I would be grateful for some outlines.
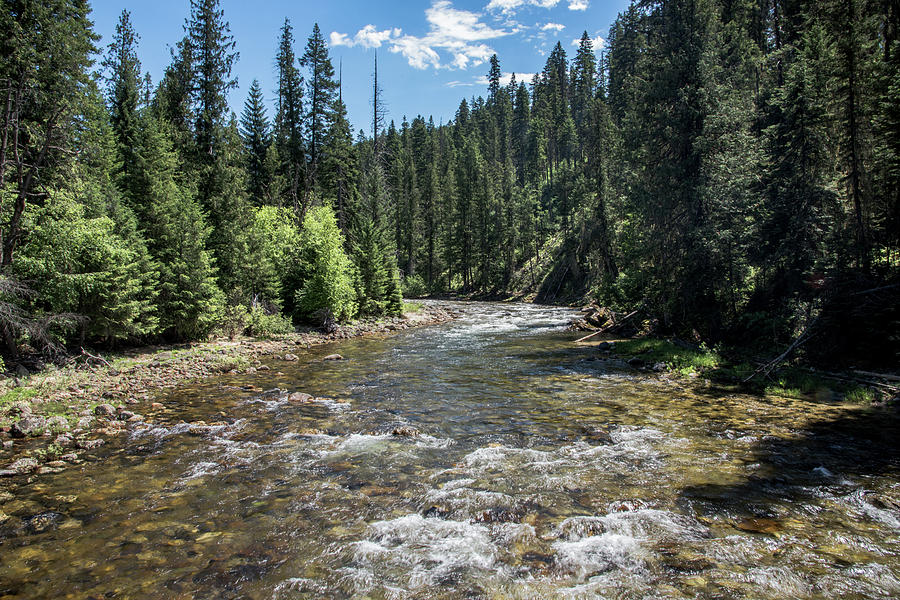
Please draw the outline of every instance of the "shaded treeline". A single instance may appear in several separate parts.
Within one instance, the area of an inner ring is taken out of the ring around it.
[[[488,95],[461,102],[454,122],[439,128],[419,117],[385,133],[398,263],[406,276],[420,276],[426,289],[508,294],[531,288],[543,300],[574,300],[589,295],[621,308],[642,306],[660,329],[709,341],[786,341],[809,326],[837,341],[853,334],[859,350],[895,353],[900,337],[898,279],[900,269],[900,48],[897,27],[900,4],[894,1],[697,0],[647,1],[635,2],[614,22],[599,57],[586,33],[571,59],[559,43],[530,83],[514,79],[503,86],[498,58],[491,59]]]

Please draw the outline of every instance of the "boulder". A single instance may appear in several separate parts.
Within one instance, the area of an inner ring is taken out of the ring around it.
[[[288,401],[296,403],[306,403],[313,402],[314,398],[312,395],[301,392],[293,392],[288,397]]]
[[[420,436],[420,432],[414,428],[407,426],[401,426],[392,430],[391,435],[398,437],[408,437],[412,438]]]
[[[298,356],[294,354],[288,353],[283,356],[283,360],[288,361],[295,361],[299,360]]]
[[[36,436],[41,434],[46,426],[46,420],[38,416],[29,415],[12,424],[10,428],[10,435],[15,438],[24,438],[30,436]]]
[[[8,468],[8,470],[13,472],[13,474],[21,475],[30,473],[34,471],[38,468],[38,464],[37,459],[25,457],[27,458],[21,458],[13,462]]]
[[[627,364],[635,368],[642,368],[645,366],[645,362],[642,358],[634,357],[627,361]]]
[[[325,356],[322,361],[332,361],[343,360],[344,358],[342,355],[338,354],[330,354],[332,355]]]
[[[116,409],[112,405],[107,403],[103,403],[96,406],[94,410],[94,414],[98,416],[109,417],[116,415]]]

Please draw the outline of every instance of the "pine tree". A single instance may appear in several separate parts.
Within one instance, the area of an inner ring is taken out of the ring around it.
[[[137,162],[136,149],[138,144],[139,128],[138,108],[140,101],[140,77],[141,67],[136,51],[138,37],[131,24],[130,13],[123,9],[103,64],[106,73],[107,91],[107,101],[110,108],[110,117],[116,141],[116,149],[119,163],[120,189],[128,191]]]
[[[252,201],[257,205],[266,204],[270,196],[269,189],[271,177],[275,174],[268,171],[266,159],[272,141],[269,121],[267,117],[262,93],[258,80],[254,79],[251,85],[241,118],[241,134],[243,138],[246,158],[246,166],[248,177],[248,193]]]
[[[339,93],[330,112],[323,147],[323,153],[320,179],[324,197],[335,199],[338,224],[342,232],[346,235],[349,229],[351,216],[357,209],[358,197],[357,182],[359,178],[357,154],[353,147],[353,140],[350,123],[347,119],[347,110]]]
[[[195,112],[194,125],[198,156],[205,157],[201,162],[210,163],[217,150],[218,141],[215,136],[219,128],[224,126],[228,110],[227,93],[237,86],[237,80],[231,76],[233,66],[240,56],[234,50],[236,44],[231,36],[229,25],[224,19],[224,12],[220,9],[218,0],[191,0],[191,14],[186,26],[187,38],[193,51],[191,69],[192,85],[191,89]]]
[[[169,339],[194,339],[207,334],[218,322],[223,311],[224,296],[216,284],[213,260],[206,248],[210,232],[189,181],[183,179],[184,173],[180,170],[171,132],[175,128],[165,120],[147,119],[142,130],[137,197],[141,199],[140,225],[146,236],[149,250],[159,269],[159,295],[157,301],[160,332]]]
[[[326,135],[326,129],[334,104],[334,100],[337,84],[334,80],[334,69],[328,54],[327,46],[318,24],[315,24],[306,46],[304,54],[299,63],[308,69],[307,89],[308,109],[305,117],[307,133],[307,151],[309,156],[307,170],[308,190],[313,190],[316,186],[323,145]]]
[[[296,58],[293,48],[294,41],[292,25],[286,18],[282,27],[276,63],[278,74],[277,99],[277,111],[274,130],[274,145],[280,162],[278,173],[285,185],[284,192],[284,204],[292,207],[299,217],[301,211],[302,194],[301,185],[305,185],[305,154],[303,146],[303,80],[296,65]]]

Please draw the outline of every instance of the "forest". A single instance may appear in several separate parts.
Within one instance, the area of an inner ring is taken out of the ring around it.
[[[571,58],[559,42],[533,79],[501,83],[500,57],[490,57],[486,95],[462,99],[453,121],[440,125],[423,116],[390,120],[383,106],[375,58],[369,137],[350,125],[326,39],[316,23],[303,43],[287,18],[278,32],[273,115],[256,81],[238,114],[227,102],[239,49],[217,0],[191,0],[189,20],[160,82],[141,72],[138,29],[125,9],[109,46],[99,47],[85,0],[10,0],[0,15],[0,120],[0,318],[7,361],[25,350],[52,356],[86,343],[103,346],[202,339],[212,333],[264,335],[286,332],[304,322],[327,328],[355,318],[400,314],[403,296],[451,295],[571,304],[592,300],[621,311],[641,310],[650,331],[707,343],[771,348],[815,335],[809,358],[825,361],[862,360],[896,366],[900,331],[900,0],[638,0],[617,18],[601,48],[585,33]]]

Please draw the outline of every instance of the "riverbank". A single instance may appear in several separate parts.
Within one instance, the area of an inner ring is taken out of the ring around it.
[[[80,461],[80,453],[104,444],[107,438],[125,433],[132,427],[152,423],[152,412],[163,407],[153,401],[159,392],[189,382],[226,373],[248,375],[278,370],[279,365],[298,361],[297,351],[314,346],[363,336],[388,335],[411,328],[443,323],[459,315],[441,302],[406,303],[407,312],[397,318],[359,321],[341,326],[331,335],[311,330],[265,339],[240,338],[176,345],[135,348],[115,355],[83,356],[77,365],[61,368],[52,367],[38,373],[7,379],[0,383],[0,477],[55,472]]]
[[[706,347],[689,344],[682,341],[642,336],[632,338],[605,340],[597,340],[593,342],[604,359],[623,362],[638,370],[732,389],[737,392],[797,399],[816,399],[830,401],[844,401],[855,404],[874,406],[897,402],[898,385],[891,374],[844,372],[835,373],[818,371],[808,367],[789,364],[773,370],[768,376],[762,376],[759,363],[733,351],[726,353]]]

